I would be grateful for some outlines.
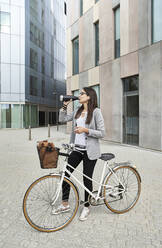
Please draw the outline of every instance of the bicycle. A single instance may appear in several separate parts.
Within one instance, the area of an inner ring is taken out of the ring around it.
[[[111,153],[103,153],[100,158],[104,163],[103,170],[101,176],[100,183],[88,177],[81,172],[75,169],[78,172],[99,185],[98,190],[91,192],[84,186],[82,182],[67,170],[67,166],[73,168],[72,166],[67,163],[69,155],[75,148],[74,146],[67,144],[62,145],[66,152],[63,153],[59,151],[59,156],[64,156],[65,160],[62,172],[58,173],[51,173],[42,177],[41,177],[32,183],[27,190],[24,196],[23,203],[23,209],[24,215],[28,223],[36,230],[44,232],[52,232],[57,231],[65,227],[72,221],[76,214],[80,203],[81,205],[85,202],[79,202],[79,190],[71,179],[75,180],[79,185],[89,193],[89,200],[90,205],[95,206],[105,204],[108,209],[115,213],[121,214],[127,212],[133,208],[137,202],[139,198],[141,190],[141,177],[135,166],[132,166],[130,162],[116,163],[109,164],[108,162],[116,156]],[[52,215],[52,209],[58,207],[62,201],[62,185],[63,181],[70,185],[70,192],[69,199],[70,211],[56,215]],[[70,178],[65,177],[65,170],[70,176]],[[106,168],[108,171],[106,175],[105,174]]]

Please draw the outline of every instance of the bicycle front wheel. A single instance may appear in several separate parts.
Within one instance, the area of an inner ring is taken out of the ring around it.
[[[124,165],[113,169],[114,173],[111,172],[107,177],[105,181],[105,185],[103,191],[104,201],[108,209],[109,209],[113,212],[120,214],[127,212],[134,207],[138,200],[140,195],[141,189],[141,181],[140,177],[138,173],[135,169],[131,167],[126,165],[125,167]]]
[[[48,175],[40,178],[33,182],[28,189],[25,194],[23,201],[23,209],[24,215],[28,223],[35,229],[39,231],[46,232],[53,232],[59,230],[63,228],[71,222],[75,215],[77,211],[79,203],[79,199],[78,192],[76,188],[72,182],[65,177],[64,180],[68,185],[70,185],[69,203],[70,207],[70,211],[56,215],[53,215],[52,212],[53,208],[58,208],[62,201],[62,189],[57,200],[54,206],[52,204],[53,198],[56,194],[57,189],[61,179],[61,175]],[[64,189],[65,194],[67,189]]]

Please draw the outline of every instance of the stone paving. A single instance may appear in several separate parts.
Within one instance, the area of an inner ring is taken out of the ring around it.
[[[142,178],[142,190],[140,198],[136,206],[130,211],[122,215],[113,214],[104,206],[92,207],[90,216],[87,221],[81,223],[78,219],[80,208],[72,223],[60,231],[48,234],[39,232],[30,227],[23,216],[22,209],[22,203],[24,194],[27,188],[34,180],[42,175],[48,174],[48,170],[41,170],[39,164],[36,147],[36,141],[46,139],[48,134],[47,128],[32,129],[32,141],[28,140],[28,129],[18,130],[0,130],[0,189],[0,248],[43,248],[60,247],[67,248],[71,247],[86,248],[143,248],[162,247],[162,154],[159,152],[155,152],[143,149],[127,146],[123,146],[103,141],[101,143],[102,152],[113,152],[116,156],[115,161],[123,161],[130,160],[135,163]],[[65,126],[60,126],[58,132],[55,127],[51,127],[51,137],[49,140],[54,141],[57,147],[62,143],[68,142],[70,136],[65,131]],[[94,176],[95,180],[100,171],[101,166],[96,166]],[[83,191],[81,191],[81,197],[83,197]]]

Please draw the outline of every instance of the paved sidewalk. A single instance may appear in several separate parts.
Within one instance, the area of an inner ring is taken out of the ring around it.
[[[162,153],[126,146],[122,146],[102,141],[101,144],[102,152],[113,152],[116,156],[115,161],[121,161],[132,160],[136,164],[142,179],[142,190],[140,199],[136,206],[129,212],[122,215],[112,214],[105,206],[95,207],[91,207],[91,213],[87,221],[81,222],[78,220],[79,212],[72,222],[72,223],[62,230],[54,233],[41,233],[31,228],[24,218],[22,211],[22,203],[24,194],[28,186],[37,178],[48,173],[48,170],[41,170],[39,164],[36,147],[36,141],[46,139],[48,132],[47,128],[32,129],[32,140],[28,141],[28,130],[0,130],[0,180],[1,184],[0,189],[0,248],[56,248],[62,247],[65,248],[99,248],[143,248],[162,247]],[[51,128],[51,140],[58,146],[69,141],[69,135],[65,131],[65,126],[60,126],[58,132],[55,126]],[[101,167],[97,166],[95,169],[94,178],[100,173]],[[83,197],[83,191],[81,191],[81,197]]]

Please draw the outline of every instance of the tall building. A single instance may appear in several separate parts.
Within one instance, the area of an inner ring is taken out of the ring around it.
[[[0,0],[0,128],[25,128],[29,126],[34,127],[50,124],[56,124],[57,112],[59,105],[59,95],[65,93],[65,53],[66,13],[66,1],[62,0]]]
[[[81,0],[68,0],[68,6],[69,10],[67,30],[67,48],[68,52],[67,59],[68,63],[67,74],[67,85],[68,93],[78,94],[80,88],[87,86],[91,86],[95,88],[99,97],[100,106],[104,115],[106,131],[106,139],[110,141],[140,146],[141,147],[162,150],[162,28],[162,19],[161,15],[162,11],[162,0],[156,0]]]

